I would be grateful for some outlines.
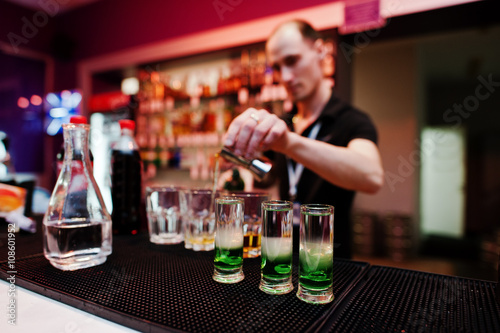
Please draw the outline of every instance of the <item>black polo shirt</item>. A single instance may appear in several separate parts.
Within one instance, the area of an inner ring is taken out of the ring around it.
[[[334,205],[334,238],[335,246],[334,253],[335,257],[351,258],[351,237],[350,215],[355,192],[341,188],[330,183],[305,167],[297,186],[296,202],[303,204],[314,203]],[[343,102],[332,93],[319,118],[303,132],[301,136],[308,137],[311,130],[318,121],[322,123],[316,139],[338,146],[346,147],[351,140],[358,138],[368,139],[377,144],[377,132],[373,123],[368,115]],[[280,178],[280,197],[284,200],[290,200],[289,193],[289,180],[285,155],[275,154],[274,159],[273,174]],[[292,131],[294,130],[292,118],[298,112],[294,109],[282,117]],[[322,160],[322,156],[314,156],[310,157]]]

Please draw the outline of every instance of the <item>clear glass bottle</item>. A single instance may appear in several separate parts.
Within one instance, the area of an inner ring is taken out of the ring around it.
[[[64,141],[59,151],[56,156],[57,164],[57,174],[58,176],[60,172],[63,164],[64,158]],[[70,119],[70,123],[79,124],[87,124],[87,119],[85,116],[77,115],[76,116],[72,116]],[[90,152],[90,158],[92,164],[93,162],[93,156],[91,150]]]
[[[49,206],[43,220],[44,246],[44,255],[54,267],[63,270],[75,270],[90,267],[104,263],[112,251],[112,234],[111,217],[107,211],[99,189],[94,177],[89,151],[89,134],[90,124],[63,124],[63,131],[65,155],[61,171],[49,202]]]

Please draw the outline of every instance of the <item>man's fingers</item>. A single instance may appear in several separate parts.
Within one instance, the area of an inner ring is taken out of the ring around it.
[[[254,156],[256,151],[260,151],[266,149],[282,136],[283,132],[287,130],[286,124],[275,115],[265,110],[258,110],[251,108],[248,109],[233,120],[229,127],[224,140],[224,145],[233,149],[236,154],[250,158]]]
[[[260,148],[263,150],[267,150],[277,144],[280,139],[288,129],[285,123],[277,118],[277,116],[273,115],[274,120],[273,125],[266,133],[265,137],[261,141]],[[279,151],[280,147],[274,147]]]
[[[224,142],[224,146],[230,147],[234,146],[237,139],[242,126],[245,122],[250,116],[253,113],[257,112],[257,110],[253,108],[250,108],[235,118],[231,123],[226,133]]]
[[[262,141],[274,124],[275,123],[273,117],[267,115],[262,121],[258,123],[256,127],[254,128],[253,133],[248,142],[247,148],[245,154],[246,157],[248,158],[252,157],[255,151],[260,150],[260,148]]]
[[[241,155],[245,155],[249,152],[248,145],[250,139],[255,135],[255,131],[256,127],[258,127],[260,123],[260,119],[256,113],[250,113],[249,115],[241,125],[236,139],[234,143],[233,148],[236,154]]]

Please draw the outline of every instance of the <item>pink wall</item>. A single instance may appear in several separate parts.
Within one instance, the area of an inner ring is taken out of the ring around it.
[[[32,23],[34,15],[46,15],[47,20],[37,28],[38,32],[28,38],[26,43],[20,43],[21,47],[50,54],[56,59],[54,90],[70,89],[76,87],[76,62],[83,59],[114,52],[187,34],[220,27],[280,13],[336,1],[337,0],[276,0],[272,1],[258,0],[185,0],[181,1],[163,0],[101,0],[65,13],[59,13],[53,17],[41,8],[39,11],[29,10],[4,1],[0,2],[0,41],[11,44],[7,36],[10,31],[23,38],[24,19]]]
[[[94,56],[191,33],[224,26],[266,16],[316,5],[331,2],[327,0],[277,0],[273,1],[257,0],[185,0],[181,1],[149,0],[144,1],[122,0],[104,0],[63,15],[58,19],[58,29],[72,37],[76,41],[75,58],[80,59]],[[227,10],[220,9],[219,14],[215,8],[216,4]]]
[[[216,28],[270,15],[335,1],[321,0],[311,0],[307,2],[300,0],[278,0],[274,1],[254,0],[186,0],[182,1],[148,0],[144,1],[124,0],[103,0],[62,15],[57,19],[57,31],[67,36],[75,43],[73,53],[75,62],[57,62],[55,85],[56,90],[76,87],[76,74],[75,61],[114,52],[137,46],[160,41],[204,30]]]
[[[16,47],[48,53],[50,52],[50,43],[55,30],[56,19],[52,17],[44,12],[38,13],[34,11],[23,8],[6,1],[0,1],[0,41],[6,43],[9,52],[16,54]]]

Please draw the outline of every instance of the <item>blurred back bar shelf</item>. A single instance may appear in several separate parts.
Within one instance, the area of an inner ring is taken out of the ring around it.
[[[124,79],[134,78],[138,83],[138,91],[130,96],[128,115],[136,120],[136,140],[139,145],[147,180],[151,182],[193,184],[197,185],[206,184],[212,180],[215,154],[222,148],[223,136],[231,121],[248,107],[263,108],[278,115],[291,109],[291,102],[287,101],[287,93],[285,87],[279,84],[279,78],[268,65],[266,59],[264,42],[230,49],[195,55],[180,59],[172,59],[99,74],[93,76],[93,89],[94,97],[122,85]],[[324,69],[325,76],[333,78],[334,59],[336,47],[333,38],[335,31],[328,31],[323,33],[327,42],[328,53]],[[170,177],[173,170],[179,170],[174,178]]]
[[[178,169],[189,170],[189,180],[209,181],[213,173],[214,157],[222,145],[223,135],[232,119],[249,106],[260,108],[265,107],[275,113],[281,113],[282,101],[287,97],[283,87],[277,85],[277,80],[273,80],[272,71],[267,67],[263,45],[250,50],[244,49],[239,52],[222,52],[212,55],[193,57],[189,59],[166,62],[142,67],[138,71],[140,86],[136,116],[138,126],[136,135],[148,178],[157,178],[169,183],[173,181],[164,170]],[[179,173],[180,179],[188,180]],[[263,105],[269,102],[275,102],[268,105]]]

